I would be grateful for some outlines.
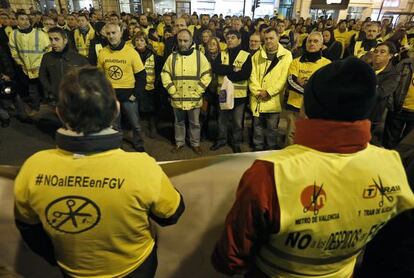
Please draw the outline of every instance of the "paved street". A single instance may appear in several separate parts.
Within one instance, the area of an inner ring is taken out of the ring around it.
[[[41,130],[34,124],[23,123],[13,118],[10,126],[6,128],[0,128],[0,165],[20,165],[31,155],[41,150],[55,147],[53,134],[49,134]],[[162,122],[159,126],[159,131],[155,139],[144,136],[145,146],[146,151],[152,156],[159,161],[177,160],[195,158],[199,156],[193,152],[188,145],[181,153],[175,154],[169,152],[173,146],[173,127],[172,123]],[[201,143],[201,146],[204,152],[202,156],[210,156],[219,154],[232,153],[232,149],[228,146],[213,152],[208,149],[213,144],[213,140],[210,139]],[[241,147],[243,151],[251,151],[248,142],[248,132],[245,128],[244,137],[244,142]],[[134,151],[131,145],[125,139],[122,148],[128,151]],[[142,123],[145,134],[148,129],[145,121]],[[214,133],[214,127],[212,127],[211,133]]]

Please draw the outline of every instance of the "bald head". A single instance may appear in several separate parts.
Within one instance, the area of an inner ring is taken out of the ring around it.
[[[174,27],[175,25],[176,32],[179,32],[180,30],[187,29],[187,27],[186,20],[183,18],[178,18],[175,22],[175,23]]]

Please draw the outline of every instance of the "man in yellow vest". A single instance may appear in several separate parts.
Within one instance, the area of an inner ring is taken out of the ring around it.
[[[306,41],[306,48],[304,53],[301,57],[294,59],[289,69],[288,78],[287,94],[285,98],[286,100],[286,108],[285,115],[287,122],[285,145],[292,145],[295,132],[295,123],[296,119],[299,115],[299,111],[302,105],[304,91],[304,87],[309,79],[315,71],[331,62],[330,60],[321,56],[321,51],[323,44],[323,38],[321,33],[317,32],[313,32],[308,37]]]
[[[109,45],[105,47],[99,52],[98,57],[97,67],[103,71],[114,88],[121,107],[121,112],[124,113],[132,128],[133,134],[132,143],[135,150],[139,152],[144,152],[144,143],[142,137],[142,131],[139,121],[139,117],[137,97],[142,93],[145,87],[146,77],[145,68],[139,55],[131,45],[125,43],[122,37],[120,26],[117,24],[107,23],[104,28],[106,37],[108,39]],[[117,130],[122,130],[121,125],[121,118],[119,114],[114,124]]]
[[[170,151],[176,153],[181,152],[184,148],[186,131],[185,120],[188,115],[189,125],[190,143],[193,151],[197,154],[202,154],[202,150],[200,146],[200,122],[199,118],[203,100],[202,96],[212,79],[210,64],[204,54],[196,49],[192,39],[191,32],[187,29],[182,29],[177,34],[178,50],[169,55],[164,65],[161,75],[163,85],[168,92],[171,98],[171,103],[174,111],[175,123],[175,147]]]
[[[80,54],[86,57],[88,57],[89,52],[89,48],[91,40],[95,37],[95,31],[88,21],[88,19],[87,15],[83,14],[79,14],[78,17],[78,28],[75,29],[73,35],[74,36],[73,41],[78,52]]]
[[[15,221],[23,239],[33,251],[53,265],[57,265],[66,277],[154,277],[157,266],[156,237],[151,226],[150,218],[162,226],[175,224],[184,210],[183,199],[153,158],[144,153],[132,153],[121,150],[122,134],[110,127],[120,109],[113,88],[103,73],[94,68],[88,67],[69,73],[63,81],[57,110],[65,128],[59,129],[56,134],[56,149],[44,150],[33,155],[24,163],[15,181],[14,189],[15,199]]]
[[[336,40],[342,44],[342,49],[343,49],[341,57],[342,57],[343,54],[345,49],[349,46],[352,35],[352,33],[348,32],[347,29],[347,21],[345,20],[341,20],[338,25],[338,28],[334,30],[334,35]]]
[[[350,47],[350,51],[351,55],[355,56],[355,57],[364,59],[365,60],[363,61],[372,62],[372,58],[373,52],[378,43],[379,43],[383,40],[377,38],[379,34],[380,30],[378,23],[372,22],[367,24],[366,23],[365,30],[366,37],[365,39],[361,41],[357,41],[352,45]]]
[[[265,149],[276,149],[278,146],[278,135],[277,131],[279,122],[279,118],[281,110],[280,96],[282,95],[285,88],[289,67],[292,61],[292,53],[286,49],[278,42],[279,36],[277,32],[274,28],[267,28],[264,34],[265,43],[263,48],[260,48],[252,58],[252,71],[249,82],[249,88],[251,93],[250,98],[250,106],[253,116],[253,145],[254,151],[261,151]]]
[[[218,271],[228,274],[247,273],[245,277],[282,277],[291,278],[321,277],[325,278],[352,277],[357,258],[365,246],[390,219],[397,214],[414,207],[414,195],[409,186],[399,153],[370,145],[370,123],[368,119],[376,100],[376,76],[370,66],[356,58],[351,57],[330,64],[317,71],[310,79],[305,89],[302,117],[297,123],[296,144],[256,160],[243,176],[238,189],[235,202],[226,219],[225,230],[213,253],[213,264]]]
[[[248,80],[249,80],[252,68],[252,64],[251,57],[247,51],[242,50],[241,41],[241,36],[240,32],[233,30],[229,30],[226,36],[226,40],[228,48],[219,55],[217,57],[212,63],[213,72],[218,75],[218,93],[220,90],[225,76],[234,84],[234,108],[227,110],[219,110],[218,121],[218,134],[215,142],[209,149],[214,151],[224,147],[227,143],[227,135],[229,128],[232,131],[231,146],[234,153],[239,153],[241,150],[240,145],[242,141],[244,112],[247,99]]]
[[[10,35],[9,42],[10,50],[15,63],[20,66],[23,73],[20,80],[23,92],[20,93],[28,92],[29,99],[30,104],[35,110],[39,110],[41,97],[40,94],[39,70],[43,55],[45,53],[49,50],[49,45],[50,43],[48,35],[41,30],[40,29],[31,27],[28,15],[19,11],[16,15],[18,25],[18,29],[14,30]]]

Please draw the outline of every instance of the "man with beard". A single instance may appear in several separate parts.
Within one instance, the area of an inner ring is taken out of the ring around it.
[[[308,37],[306,41],[306,48],[304,54],[300,57],[294,59],[289,69],[288,79],[287,96],[285,97],[286,101],[286,116],[287,124],[285,145],[292,145],[295,133],[295,121],[299,115],[299,111],[302,105],[303,100],[304,88],[307,82],[314,72],[315,72],[320,68],[330,63],[331,61],[321,56],[321,51],[323,43],[323,36],[318,32],[313,32]]]
[[[212,79],[210,64],[205,56],[199,50],[195,49],[190,30],[184,29],[177,32],[178,47],[178,51],[171,54],[167,59],[163,68],[161,75],[163,86],[168,92],[171,98],[171,104],[174,110],[175,124],[175,145],[171,152],[176,153],[180,152],[184,149],[186,131],[185,120],[188,116],[189,124],[189,131],[191,148],[196,154],[201,155],[202,151],[200,144],[200,132],[201,130],[199,118],[203,100],[202,96],[207,88]]]
[[[366,56],[363,59],[368,62],[372,62],[372,58],[373,52],[377,45],[380,41],[376,39],[379,33],[379,27],[377,23],[370,23],[366,25],[365,30],[366,37],[364,40],[360,41],[356,41],[350,48],[350,53],[354,56],[358,58],[363,58],[361,57]]]

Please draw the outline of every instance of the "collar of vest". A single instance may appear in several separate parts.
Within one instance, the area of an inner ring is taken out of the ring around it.
[[[26,34],[30,33],[33,29],[33,27],[28,27],[30,28],[23,29],[19,29],[18,28],[19,32]]]
[[[184,51],[178,50],[177,52],[181,55],[188,56],[192,54],[195,48],[194,47],[190,47],[190,49]]]
[[[376,46],[378,43],[379,42],[375,39],[370,40],[366,39],[363,41],[362,41],[361,45],[364,49],[365,50],[370,50],[372,48],[376,47]]]
[[[112,46],[110,43],[109,46],[112,51],[118,51],[122,50],[125,45],[125,41],[121,39],[121,41],[118,46]]]
[[[322,55],[321,51],[315,52],[312,53],[305,50],[304,49],[304,53],[300,58],[300,62],[315,62],[320,59],[321,59]]]
[[[372,123],[368,120],[363,120],[352,122],[344,122],[314,119],[300,119],[296,121],[296,126],[295,143],[323,152],[332,153],[341,153],[345,154],[358,152],[366,148],[371,139],[370,128]]]
[[[82,135],[74,133],[69,132],[60,128],[56,133],[56,141],[58,148],[73,153],[84,154],[97,153],[119,148],[121,147],[122,139],[122,133],[109,129],[110,132],[102,132],[94,134],[88,135]]]

